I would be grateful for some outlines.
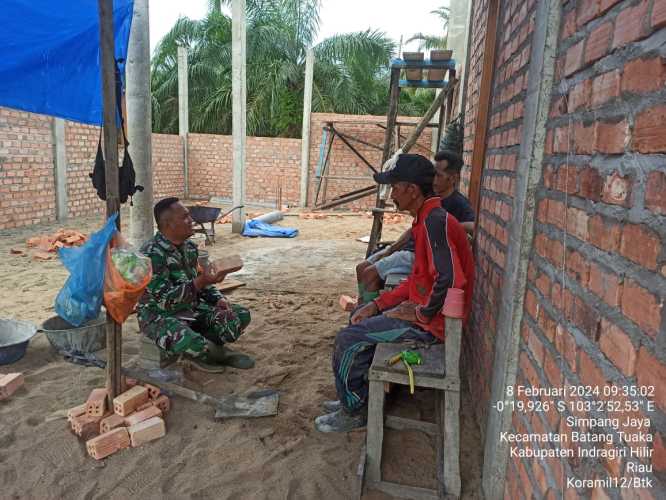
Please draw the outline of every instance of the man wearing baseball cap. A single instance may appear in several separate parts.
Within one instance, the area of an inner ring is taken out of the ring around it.
[[[338,332],[334,345],[333,364],[338,400],[325,402],[324,407],[329,413],[315,418],[315,427],[322,432],[345,432],[365,425],[367,419],[368,373],[377,343],[414,340],[430,343],[445,340],[444,319],[441,310],[449,288],[465,289],[466,301],[470,295],[474,272],[471,250],[464,228],[442,207],[440,198],[433,193],[432,184],[435,173],[432,163],[421,155],[401,154],[393,168],[374,175],[376,182],[391,185],[391,197],[398,210],[407,211],[414,217],[412,232],[415,242],[415,260],[410,276],[396,288],[383,294],[359,308],[353,313],[349,325]]]

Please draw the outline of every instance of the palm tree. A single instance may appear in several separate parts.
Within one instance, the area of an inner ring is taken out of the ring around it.
[[[442,22],[442,31],[443,35],[429,35],[421,33],[417,33],[407,40],[407,43],[415,40],[419,40],[419,51],[434,49],[446,49],[448,41],[448,30],[450,18],[450,7],[442,6],[429,13],[434,14],[440,18]]]
[[[251,135],[297,137],[301,130],[303,98],[305,52],[315,41],[319,26],[320,0],[247,0],[247,132]],[[232,113],[231,108],[231,19],[221,11],[221,6],[231,0],[211,0],[209,13],[203,20],[179,19],[169,33],[161,40],[154,53],[152,63],[153,111],[154,131],[175,133],[178,127],[177,92],[177,47],[182,44],[188,48],[191,131],[227,134],[231,132]],[[385,113],[388,93],[387,75],[388,63],[395,44],[381,32],[370,31],[337,35],[323,41],[314,47],[316,62],[314,70],[313,111],[362,114]]]

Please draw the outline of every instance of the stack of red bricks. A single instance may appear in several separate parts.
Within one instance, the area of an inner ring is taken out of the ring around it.
[[[9,374],[0,374],[0,401],[8,398],[12,395],[22,386],[24,382],[24,376],[20,373],[11,373]]]
[[[105,458],[116,452],[129,447],[137,447],[164,436],[166,431],[164,417],[170,409],[170,399],[159,391],[158,387],[148,384],[138,385],[135,380],[127,379],[125,385],[126,391],[113,399],[113,408],[107,408],[107,389],[93,389],[86,402],[69,410],[68,417],[72,431],[86,442],[86,447],[89,455],[98,460]]]

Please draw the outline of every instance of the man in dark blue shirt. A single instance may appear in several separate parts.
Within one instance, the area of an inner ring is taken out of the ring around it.
[[[360,263],[356,268],[359,291],[359,303],[364,303],[374,299],[378,294],[388,274],[409,274],[414,260],[414,242],[409,228],[398,240],[385,249],[372,255],[366,260]],[[441,204],[443,208],[457,219],[469,234],[473,233],[474,228],[475,214],[467,198],[457,190],[460,179],[460,174],[463,164],[461,157],[453,151],[441,150],[435,156],[435,177],[433,181],[433,189],[437,195],[441,197]]]

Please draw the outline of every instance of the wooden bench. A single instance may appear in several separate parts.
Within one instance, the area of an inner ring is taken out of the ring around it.
[[[429,500],[448,498],[459,498],[461,487],[459,464],[459,421],[460,389],[459,366],[462,320],[446,317],[446,344],[437,344],[419,351],[424,359],[423,365],[413,367],[415,387],[435,389],[436,424],[384,414],[384,383],[409,384],[408,374],[402,362],[389,367],[386,361],[404,348],[404,344],[381,343],[377,345],[372,365],[369,371],[369,392],[366,455],[366,469],[367,487],[379,490],[396,497]],[[381,475],[383,435],[385,427],[399,430],[412,429],[434,436],[436,440],[437,474],[438,489],[434,490],[383,481]]]

